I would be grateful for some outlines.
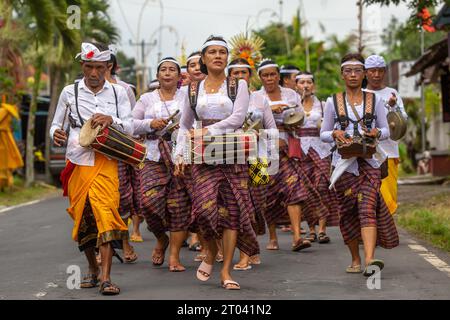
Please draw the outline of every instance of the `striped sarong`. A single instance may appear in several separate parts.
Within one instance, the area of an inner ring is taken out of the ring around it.
[[[265,234],[265,227],[266,223],[265,221],[266,209],[267,187],[266,185],[261,185],[255,186],[250,183],[250,194],[251,200],[255,209],[254,212],[255,216],[254,219],[256,222],[256,227],[255,231],[257,235],[261,235]]]
[[[335,185],[337,196],[341,206],[340,219],[340,227],[342,235],[346,244],[361,237],[361,228],[368,227],[377,227],[377,244],[382,247],[388,249],[396,247],[399,243],[399,239],[396,227],[393,219],[380,193],[381,179],[381,173],[380,169],[373,168],[364,159],[358,159],[359,169],[359,177],[347,172],[345,172],[338,180]]]
[[[120,201],[119,212],[122,218],[122,219],[126,220],[130,217],[134,215],[141,215],[139,210],[140,206],[140,169],[124,163],[119,161],[118,165],[119,179],[119,185]]]
[[[199,232],[203,236],[205,240],[220,239],[224,229],[238,230],[237,246],[241,251],[250,256],[260,253],[255,231],[257,223],[249,191],[248,165],[218,165],[194,164],[192,167],[193,188],[195,191],[192,201],[192,216],[191,221],[192,231]]]
[[[305,216],[317,216],[321,219],[327,219],[327,226],[339,226],[339,204],[334,190],[329,190],[330,178],[331,161],[329,157],[321,159],[317,152],[312,148],[309,148],[308,153],[305,155],[302,150],[302,157],[299,163],[306,177],[308,177],[310,181],[309,186],[314,190],[302,208],[302,211]]]

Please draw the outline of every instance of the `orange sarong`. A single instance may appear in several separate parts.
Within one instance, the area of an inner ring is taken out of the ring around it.
[[[388,176],[382,180],[382,182],[380,190],[383,198],[392,216],[396,212],[397,208],[397,188],[398,172],[399,158],[388,158]]]
[[[72,235],[73,240],[78,241],[78,234],[87,198],[89,198],[93,214],[94,214],[98,231],[97,242],[97,246],[115,240],[121,240],[128,239],[128,228],[122,219],[118,211],[119,205],[119,193],[118,164],[116,160],[109,160],[103,155],[96,153],[95,162],[95,166],[84,166],[76,165],[70,177],[68,184],[68,193],[70,206],[67,210],[69,214],[74,220]]]

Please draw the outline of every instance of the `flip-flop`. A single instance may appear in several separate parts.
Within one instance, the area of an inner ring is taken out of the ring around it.
[[[320,234],[319,232],[318,238],[318,242],[321,244],[328,243],[330,242],[330,238],[329,237],[325,232],[321,232]]]
[[[189,250],[192,251],[199,251],[201,250],[201,246],[200,242],[197,242],[191,245],[189,245]]]
[[[311,242],[316,242],[318,238],[316,233],[314,232],[310,232],[310,233],[306,238],[305,236],[305,240],[307,240]]]
[[[198,262],[202,262],[206,257],[206,254],[199,254],[201,253],[197,254],[195,258],[194,257],[194,261]]]
[[[99,282],[98,275],[94,274],[88,274],[84,276],[80,284],[80,288],[84,288],[82,289],[89,288],[93,288],[97,286]]]
[[[249,259],[249,264],[256,265],[260,265],[261,263],[261,261],[258,255],[254,255],[256,256],[251,256]]]
[[[244,271],[246,271],[252,269],[252,266],[249,264],[246,265],[248,266],[243,267],[237,264],[233,266],[233,270]]]
[[[363,275],[367,277],[372,276],[377,271],[369,271],[368,268],[370,266],[377,266],[379,269],[380,272],[384,267],[384,263],[382,260],[374,259],[372,260],[371,260],[364,270],[364,271]]]
[[[348,266],[346,269],[346,273],[360,273],[362,272],[361,265],[356,265],[354,266]]]
[[[166,250],[169,245],[169,237],[166,236],[166,240],[163,246],[163,249],[154,249],[152,255],[152,261],[153,265],[158,266],[162,265],[164,262],[165,258],[165,254]],[[155,253],[160,253],[159,257],[160,262],[155,263],[154,261]]]
[[[267,250],[279,250],[279,246],[277,241],[275,240],[270,240],[267,246],[266,247]]]
[[[187,269],[184,266],[180,265],[169,265],[169,271],[172,272],[183,272]]]
[[[143,240],[142,236],[137,236],[133,235],[130,237],[130,241],[133,242],[143,242]]]
[[[213,269],[213,265],[210,265],[208,264],[204,261],[202,261],[202,262],[198,268],[197,271],[196,275],[199,280],[202,281],[208,281],[211,276],[211,274]]]
[[[217,254],[216,259],[215,259],[217,263],[223,262],[224,258],[222,254]]]
[[[221,282],[222,287],[227,290],[240,290],[240,284],[232,280],[226,280]]]
[[[302,239],[300,239],[293,245],[292,250],[292,251],[297,252],[304,249],[311,247],[311,243],[309,241]]]

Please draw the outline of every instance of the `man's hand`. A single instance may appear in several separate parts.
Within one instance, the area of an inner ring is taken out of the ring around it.
[[[277,114],[279,114],[283,112],[285,107],[289,107],[288,106],[287,104],[277,104],[279,105],[275,105],[271,106],[272,112],[273,112]]]
[[[113,123],[113,119],[111,116],[100,114],[94,114],[94,117],[93,115],[92,119],[91,127],[94,129],[99,126],[101,130],[109,126]]]
[[[150,123],[150,127],[155,130],[161,130],[165,127],[167,126],[168,121],[165,119],[155,119]]]
[[[61,147],[67,140],[67,135],[65,131],[60,129],[56,129],[53,136],[53,141],[56,146]]]
[[[395,94],[395,93],[392,92],[392,94],[388,102],[388,103],[390,107],[394,107],[397,103],[397,98]]]
[[[352,142],[352,138],[348,136],[348,135],[345,131],[341,130],[334,130],[332,135],[335,141],[338,141],[344,143],[350,143]]]

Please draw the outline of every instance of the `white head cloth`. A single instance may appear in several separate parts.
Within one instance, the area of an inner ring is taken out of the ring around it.
[[[301,74],[296,76],[296,80],[313,80],[314,78],[314,76],[309,74]]]
[[[279,68],[278,64],[269,64],[262,66],[258,68],[258,74],[261,71],[265,69],[274,67],[275,68]]]
[[[227,43],[223,40],[211,40],[206,42],[205,42],[201,48],[201,52],[202,51],[206,48],[210,46],[217,45],[217,46],[221,46],[225,47],[229,52],[229,49]]]
[[[361,62],[357,60],[349,60],[351,61],[347,61],[341,64],[341,68],[348,65],[359,65],[363,66],[365,65]]]
[[[375,68],[384,68],[386,67],[386,63],[383,57],[378,55],[370,55],[365,61],[365,67],[366,69]]]
[[[157,68],[159,68],[162,63],[167,62],[171,62],[177,65],[181,70],[181,67],[179,63],[179,62],[174,59],[164,59],[162,60],[158,63]]]
[[[90,43],[82,43],[81,48],[81,52],[76,55],[76,59],[81,56],[81,60],[83,61],[87,61],[100,62],[110,61],[111,57],[111,52],[109,49],[101,52],[99,50],[96,46]]]
[[[251,69],[251,66],[250,65],[242,64],[233,64],[228,66],[228,70],[234,68],[246,68]]]
[[[188,64],[190,60],[198,58],[199,59],[202,57],[199,55],[195,55],[190,57],[186,60],[186,64]]]
[[[187,67],[183,67],[185,66],[181,67],[181,72],[184,72],[182,73],[187,72]]]
[[[108,47],[112,55],[116,56],[118,51],[117,47],[115,46],[117,45],[112,44],[111,43]]]
[[[280,71],[281,74],[297,74],[301,71],[294,69],[283,69],[283,67]]]

